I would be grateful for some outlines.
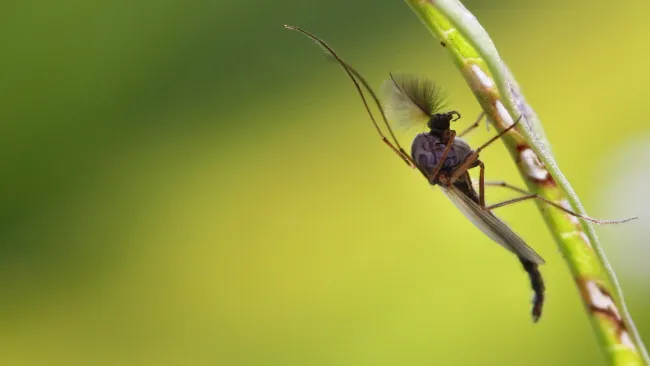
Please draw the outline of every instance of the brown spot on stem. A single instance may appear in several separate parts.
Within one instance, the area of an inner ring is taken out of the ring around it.
[[[629,337],[627,326],[622,318],[615,302],[609,291],[601,284],[593,280],[587,279],[578,279],[577,283],[589,310],[594,316],[598,315],[612,323],[614,327],[616,336],[620,343],[632,348],[635,347]]]

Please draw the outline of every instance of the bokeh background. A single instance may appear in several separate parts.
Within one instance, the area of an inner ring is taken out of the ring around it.
[[[430,365],[604,365],[569,273],[533,203],[500,209],[499,214],[549,262],[543,268],[549,297],[541,323],[533,325],[529,317],[530,289],[516,259],[483,236],[437,190],[430,189],[417,173],[408,170],[377,138],[349,80],[310,40],[281,28],[286,23],[303,26],[326,39],[376,87],[392,72],[407,71],[433,78],[446,87],[453,107],[466,116],[457,125],[469,124],[480,109],[447,55],[402,1],[146,1],[7,1],[0,3],[0,339],[0,365]],[[558,161],[592,216],[610,218],[640,215],[643,220],[624,225],[597,228],[622,282],[631,310],[646,341],[650,341],[650,261],[647,190],[650,141],[647,86],[650,82],[649,1],[469,1],[464,2],[487,28],[541,118]],[[498,145],[482,153],[489,179],[522,183],[503,146]],[[492,134],[480,128],[468,140],[477,146]],[[497,189],[488,193],[492,202],[510,195]]]

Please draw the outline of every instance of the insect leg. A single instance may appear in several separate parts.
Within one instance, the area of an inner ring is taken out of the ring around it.
[[[477,185],[475,185],[475,189],[479,189],[481,201],[481,207],[485,207],[484,192],[484,186],[491,186],[507,188],[513,190],[517,192],[526,195],[530,193],[523,189],[511,185],[504,181],[487,181],[489,182],[484,181],[484,173],[485,167],[482,163],[479,163],[480,169],[480,177]]]
[[[452,130],[449,138],[442,155],[437,165],[434,169],[431,175],[428,176],[429,183],[433,185],[436,184],[436,180],[441,169],[450,151],[454,140],[456,136],[456,132]]]
[[[532,194],[521,189],[515,187],[505,182],[494,182],[492,185],[502,186],[519,192],[526,195],[489,206],[485,206],[484,188],[485,184],[484,179],[484,174],[485,168],[483,163],[478,160],[478,152],[486,147],[516,125],[519,120],[509,127],[480,147],[467,157],[464,163],[453,172],[450,178],[450,182],[452,183],[474,164],[478,161],[478,166],[480,167],[479,194],[480,206],[484,209],[489,211],[501,207],[523,201],[533,199],[538,199],[546,203],[571,215],[599,224],[617,224],[626,222],[639,218],[635,217],[619,220],[600,220],[576,213],[568,209],[537,194]]]
[[[523,194],[529,194],[529,192],[525,190],[512,185],[504,181],[490,181],[488,182],[484,182],[485,187],[486,186],[493,186],[507,188]]]
[[[453,171],[448,182],[452,183],[459,179],[460,176],[471,167],[476,166],[476,162],[478,159],[480,151],[481,151],[500,138],[512,129],[518,124],[521,119],[521,115],[514,123],[489,140],[478,148],[470,153],[465,159],[463,163]]]
[[[497,208],[524,201],[534,199],[538,199],[548,204],[573,216],[581,218],[585,220],[593,222],[597,224],[618,224],[627,222],[639,218],[637,217],[633,217],[620,220],[600,220],[589,217],[572,211],[562,206],[543,197],[538,194],[530,194],[530,193],[525,196],[519,197],[485,207],[482,207],[486,210],[490,211]]]
[[[485,143],[475,150],[477,154],[481,151],[500,138],[508,132],[517,126],[521,119],[521,115],[514,123],[489,140]]]
[[[396,153],[412,168],[416,167],[410,156],[400,145],[388,121],[383,108],[376,94],[369,85],[363,76],[351,66],[341,59],[339,59],[343,64],[365,88],[369,92],[382,116],[383,121],[393,140],[394,144],[387,139],[381,131],[373,117],[371,117],[373,123],[383,142],[385,143]],[[367,107],[368,114],[371,114]]]
[[[351,80],[354,84],[367,112],[370,117],[375,128],[380,136],[381,140],[392,150],[410,167],[414,168],[415,164],[410,157],[400,145],[389,124],[379,100],[374,92],[369,85],[361,75],[341,58],[326,42],[309,32],[298,27],[285,25],[285,28],[299,32],[311,39],[319,45],[341,65]],[[359,81],[363,85],[366,90],[370,93],[380,111],[385,124],[392,138],[393,142],[392,144],[384,135],[370,110],[368,103],[360,86]]]
[[[479,178],[479,203],[482,209],[483,208],[485,207],[485,183],[484,179],[485,173],[485,167],[484,163],[479,160],[477,160],[480,171]]]
[[[477,119],[473,124],[469,126],[461,132],[458,136],[458,137],[462,137],[473,130],[478,127],[482,119],[484,118],[485,114],[484,112],[481,112]]]
[[[490,211],[497,208],[523,201],[533,199],[538,199],[571,215],[599,224],[615,224],[627,222],[639,218],[637,217],[629,218],[621,220],[599,220],[583,215],[574,212],[537,194],[533,194],[509,184],[504,181],[494,182],[484,182],[484,174],[485,168],[483,163],[479,161],[480,172],[479,181],[479,196],[480,206],[485,210]],[[488,206],[485,205],[484,189],[485,185],[498,186],[514,190],[525,195],[525,196],[515,198],[503,202]]]

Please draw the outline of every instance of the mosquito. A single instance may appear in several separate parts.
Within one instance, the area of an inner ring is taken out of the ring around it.
[[[324,49],[326,53],[339,63],[353,83],[381,140],[411,168],[418,169],[430,185],[438,186],[466,217],[489,238],[516,255],[529,277],[534,294],[531,314],[534,323],[541,317],[545,295],[545,285],[538,267],[546,262],[501,220],[492,213],[492,209],[532,199],[540,200],[571,215],[600,224],[615,224],[633,220],[637,217],[620,220],[598,220],[574,212],[545,198],[502,182],[485,182],[485,165],[479,158],[479,153],[491,144],[515,128],[521,120],[521,116],[512,124],[474,150],[461,138],[480,124],[483,114],[471,125],[458,135],[449,125],[462,117],[458,111],[440,112],[446,106],[440,88],[432,81],[407,75],[393,75],[381,85],[383,104],[363,77],[347,63],[323,40],[311,33],[298,27],[285,25],[285,28],[304,34]],[[425,124],[429,131],[417,135],[413,140],[410,155],[403,149],[395,135],[389,121],[402,126]],[[525,195],[493,205],[485,205],[485,185],[506,187]],[[371,111],[362,87],[370,94],[376,104],[391,140],[386,137]],[[479,167],[478,194],[467,170]]]

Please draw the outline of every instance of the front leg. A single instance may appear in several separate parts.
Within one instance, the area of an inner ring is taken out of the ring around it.
[[[469,153],[466,157],[464,161],[455,169],[453,171],[450,176],[449,183],[453,184],[455,182],[469,169],[482,165],[482,162],[478,159],[479,157],[478,150],[474,150]]]
[[[462,164],[457,168],[455,169],[450,178],[450,182],[452,183],[459,179],[468,169],[477,165],[476,161],[478,161],[480,151],[481,151],[497,140],[511,130],[516,127],[522,117],[520,116],[513,124],[508,127],[479,147],[475,150],[469,153]]]
[[[436,166],[432,172],[432,174],[428,176],[428,180],[431,185],[436,185],[438,182],[438,177],[441,170],[453,145],[456,134],[455,130],[451,130],[448,140],[442,155]]]

